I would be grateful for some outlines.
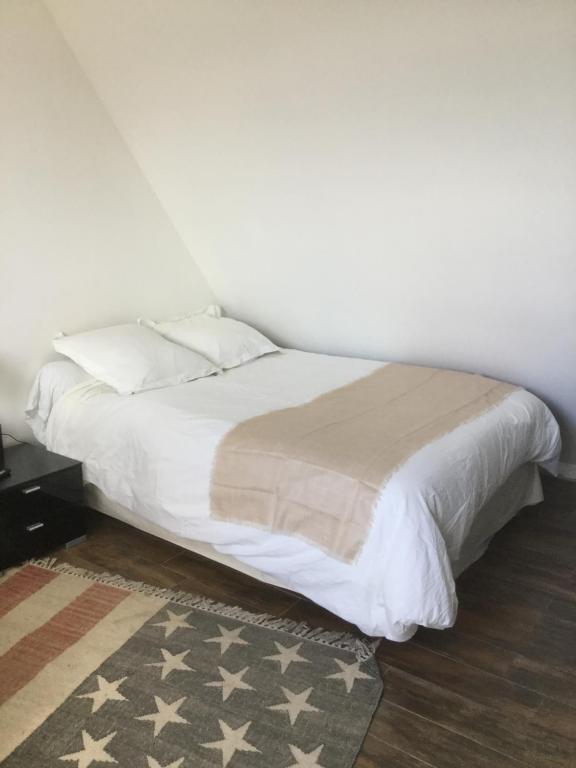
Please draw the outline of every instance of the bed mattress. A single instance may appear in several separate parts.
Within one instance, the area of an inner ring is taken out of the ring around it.
[[[93,484],[106,497],[153,526],[183,540],[200,541],[287,588],[300,593],[355,624],[365,633],[400,641],[408,639],[419,625],[437,628],[451,627],[457,612],[454,576],[482,551],[490,537],[521,506],[541,499],[534,463],[551,463],[557,460],[560,447],[558,427],[550,411],[537,397],[519,389],[486,413],[422,448],[392,475],[378,497],[368,538],[354,562],[348,564],[293,536],[275,534],[250,526],[215,520],[210,516],[210,483],[215,453],[223,437],[241,421],[279,409],[303,404],[324,393],[366,376],[383,364],[379,362],[284,350],[213,377],[125,397],[90,378],[51,398],[51,408],[41,435],[49,449],[83,461],[86,481]],[[507,500],[494,515],[485,512],[504,488]],[[38,390],[31,399],[41,400]],[[42,388],[40,376],[35,388]]]

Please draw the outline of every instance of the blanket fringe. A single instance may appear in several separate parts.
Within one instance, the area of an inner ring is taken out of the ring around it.
[[[233,619],[264,628],[281,631],[299,638],[353,653],[359,661],[366,661],[373,656],[380,642],[379,638],[374,638],[314,628],[305,623],[261,613],[247,611],[238,606],[232,606],[198,595],[193,595],[184,591],[157,587],[105,572],[97,573],[62,562],[58,562],[57,558],[30,559],[27,564],[55,571],[61,574],[74,576],[172,602],[184,606]]]

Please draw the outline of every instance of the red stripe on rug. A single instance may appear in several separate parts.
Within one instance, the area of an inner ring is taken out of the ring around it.
[[[45,586],[58,576],[57,572],[29,565],[21,569],[0,584],[0,617],[5,615],[23,601]]]
[[[30,681],[49,663],[59,656],[84,636],[113,609],[128,596],[128,592],[109,586],[99,584],[91,586],[43,625],[23,638],[5,653],[0,659],[0,706]]]

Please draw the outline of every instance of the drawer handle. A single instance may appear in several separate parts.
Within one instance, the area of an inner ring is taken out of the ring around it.
[[[34,485],[36,486],[31,486],[22,490],[23,495],[28,495],[36,492],[41,490],[41,486],[39,485]]]
[[[31,524],[25,527],[27,532],[31,532],[44,527],[44,523],[42,522],[36,522],[38,523]]]

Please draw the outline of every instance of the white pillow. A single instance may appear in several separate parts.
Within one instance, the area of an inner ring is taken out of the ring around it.
[[[169,340],[201,354],[223,369],[233,368],[268,353],[278,351],[279,348],[259,332],[245,323],[228,318],[215,317],[204,314],[193,314],[182,318],[157,322],[150,320],[139,320],[139,322],[156,331],[162,336]]]
[[[130,394],[145,390],[178,384],[210,375],[219,370],[210,361],[195,352],[171,343],[149,329],[136,324],[125,324],[57,338],[52,342],[56,351],[70,358],[91,375],[115,389],[119,394]]]
[[[219,318],[222,316],[222,310],[220,306],[215,304],[210,304],[192,312],[179,315],[169,318],[169,322],[179,321],[194,316],[205,316]],[[148,321],[142,318],[137,318],[137,323],[145,325],[154,321]]]
[[[44,365],[37,374],[29,395],[25,411],[25,419],[35,436],[41,443],[45,444],[47,423],[53,408],[58,401],[67,391],[81,383],[94,380],[85,370],[69,360],[58,360]]]

